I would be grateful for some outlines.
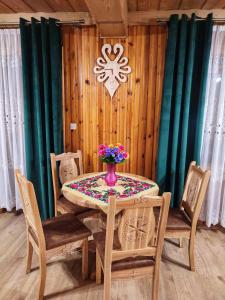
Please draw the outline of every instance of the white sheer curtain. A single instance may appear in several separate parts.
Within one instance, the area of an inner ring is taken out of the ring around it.
[[[206,99],[205,120],[201,156],[201,164],[203,168],[211,168],[211,176],[208,191],[201,215],[201,219],[206,221],[207,226],[214,225],[219,223],[225,228],[225,26],[214,26],[208,74],[207,91]]]
[[[6,208],[8,211],[15,207],[17,209],[22,208],[19,198],[14,176],[14,169],[19,168],[24,174],[25,168],[24,143],[23,100],[22,87],[22,66],[21,57],[20,34],[19,30],[15,29],[0,30],[0,208]]]

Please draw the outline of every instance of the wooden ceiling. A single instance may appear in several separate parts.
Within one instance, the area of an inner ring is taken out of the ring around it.
[[[88,12],[87,0],[0,0],[0,14],[13,13],[22,13],[45,12]],[[128,7],[128,11],[135,11],[158,10],[172,10],[203,9],[225,9],[225,0],[128,0],[127,3]],[[93,2],[95,0],[90,0]]]

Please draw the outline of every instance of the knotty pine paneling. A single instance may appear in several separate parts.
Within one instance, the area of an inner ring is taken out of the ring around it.
[[[80,148],[83,152],[84,168],[85,172],[102,171],[104,166],[99,161],[97,155],[97,148],[100,143],[114,143],[119,142],[125,145],[130,154],[130,158],[128,162],[117,167],[117,171],[129,172],[149,177],[154,179],[160,115],[165,51],[167,35],[166,26],[133,26],[129,27],[128,39],[100,39],[95,27],[80,27],[64,26],[62,31],[63,37],[64,113],[64,129],[65,151],[75,151]],[[128,57],[132,71],[126,83],[121,84],[112,100],[103,83],[98,82],[93,71],[97,59],[101,54],[101,48],[104,43],[114,44],[118,42],[122,43],[125,50],[124,54]],[[70,123],[77,123],[77,129],[73,131],[70,130]]]

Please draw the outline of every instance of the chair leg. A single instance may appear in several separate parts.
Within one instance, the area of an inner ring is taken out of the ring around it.
[[[181,238],[183,237],[179,238],[179,247],[182,248],[183,248],[183,238]]]
[[[152,300],[158,300],[159,286],[159,266],[155,266],[155,268],[152,281]]]
[[[33,247],[30,241],[29,240],[28,238],[27,240],[27,249],[26,264],[26,274],[30,273],[31,269],[32,258],[33,254]]]
[[[102,274],[101,269],[101,265],[100,256],[98,251],[96,247],[96,284],[101,284],[101,272]]]
[[[88,239],[84,239],[83,241],[82,250],[82,279],[85,280],[88,278]]]
[[[46,281],[46,258],[45,253],[41,253],[41,250],[39,253],[40,275],[39,288],[39,290],[38,299],[41,300],[44,298],[44,292]]]
[[[104,272],[104,298],[102,299],[106,300],[110,300],[111,298],[111,269],[110,272]]]
[[[193,235],[191,235],[189,242],[189,259],[190,267],[191,271],[195,271],[195,259],[194,255],[195,247],[195,236]]]

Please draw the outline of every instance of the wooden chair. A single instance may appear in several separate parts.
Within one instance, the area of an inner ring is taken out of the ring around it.
[[[46,279],[46,261],[53,256],[67,252],[77,247],[77,241],[83,241],[82,248],[82,275],[83,279],[86,279],[88,274],[88,237],[91,236],[91,232],[78,220],[74,214],[66,214],[49,219],[41,223],[37,202],[33,184],[25,178],[27,177],[22,176],[19,170],[16,170],[15,173],[21,199],[23,203],[25,219],[26,220],[27,238],[27,258],[26,273],[30,272],[31,268],[33,249],[38,254],[40,267],[40,278],[38,299],[43,299]]]
[[[59,178],[62,185],[67,181],[73,180],[76,176],[84,174],[83,173],[82,153],[79,149],[76,153],[65,153],[57,155],[53,153],[50,154],[51,160],[51,164],[53,184],[54,197],[55,209],[55,216],[57,216],[57,212],[60,212],[61,214],[68,213],[72,213],[76,215],[82,214],[86,212],[90,211],[90,209],[76,205],[71,202],[62,196],[59,185]],[[57,162],[61,162],[59,164],[59,177],[57,170]],[[79,172],[76,162],[77,159],[79,168]]]
[[[189,260],[191,272],[195,270],[194,251],[195,245],[195,241],[196,229],[199,216],[204,198],[206,193],[209,180],[210,176],[210,170],[203,171],[199,166],[196,166],[196,162],[192,161],[189,168],[186,180],[184,191],[180,205],[179,209],[170,208],[169,213],[168,220],[165,234],[165,238],[179,238],[180,247],[184,246],[182,245],[183,238],[189,239]]]
[[[164,235],[169,207],[171,193],[164,193],[162,197],[143,196],[141,198],[129,200],[118,200],[114,197],[109,198],[109,204],[107,218],[106,234],[102,232],[94,234],[94,238],[96,245],[96,284],[101,283],[101,268],[104,273],[104,300],[110,300],[111,278],[119,279],[125,277],[131,277],[153,275],[153,280],[152,299],[158,299],[159,279],[159,269],[164,239]],[[114,231],[115,223],[115,215],[118,210],[122,210],[121,220],[117,232]],[[155,208],[159,208],[160,214],[157,223],[154,214]]]

